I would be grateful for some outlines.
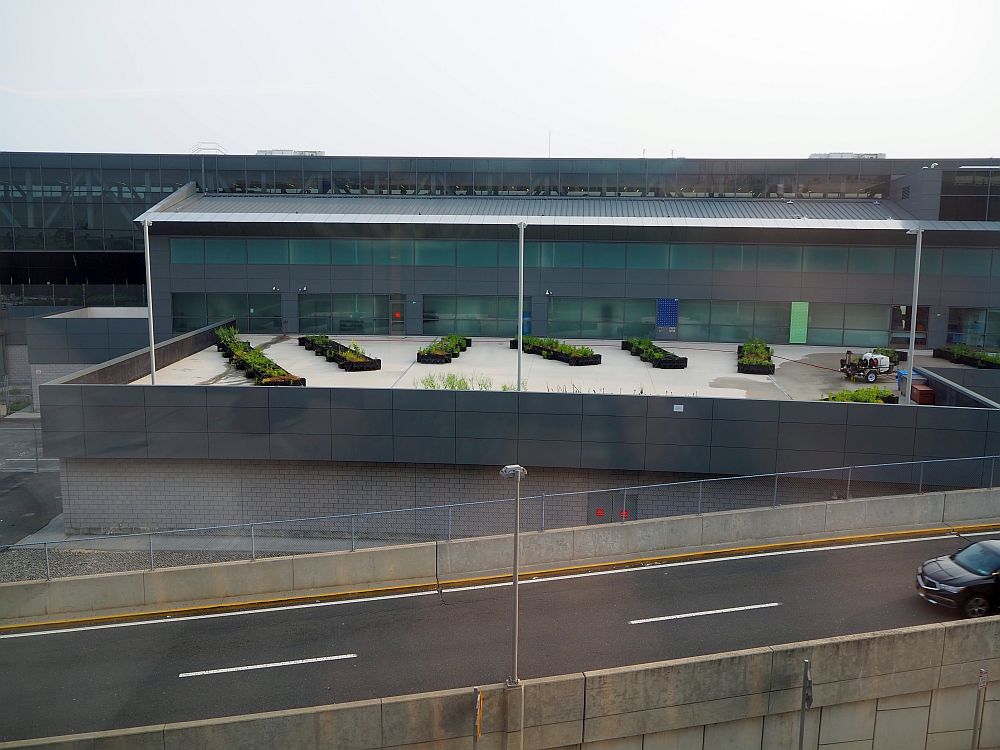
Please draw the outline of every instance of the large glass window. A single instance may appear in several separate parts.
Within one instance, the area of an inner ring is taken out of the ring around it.
[[[502,267],[518,267],[519,242],[515,241],[506,241],[502,240],[497,243],[498,248],[499,264]],[[540,262],[540,243],[526,242],[524,248],[524,263],[525,267],[538,267]]]
[[[291,264],[330,265],[330,244],[328,240],[306,239],[291,239],[289,243],[289,254]]]
[[[711,315],[709,337],[711,341],[728,342],[741,342],[749,338],[753,333],[754,313],[755,303],[748,301],[737,301],[711,300]]]
[[[303,333],[323,333],[332,335],[359,334],[389,334],[390,312],[389,295],[355,294],[298,294],[299,330]]]
[[[838,346],[843,344],[844,315],[844,304],[838,303],[825,303],[809,302],[809,309],[807,344],[830,346]]]
[[[849,258],[849,273],[884,274],[892,274],[894,269],[894,248],[874,247],[851,247]]]
[[[282,330],[280,294],[210,293],[199,293],[172,293],[173,329],[175,333],[189,332],[212,323],[234,318],[240,331],[250,333],[276,333]]]
[[[584,268],[615,269],[625,267],[627,248],[626,244],[586,242],[584,246]]]
[[[173,332],[178,333],[184,333],[199,329],[207,325],[206,295],[202,293],[172,293]]]
[[[848,269],[848,249],[843,247],[805,246],[803,250],[803,272],[845,273]]]
[[[668,246],[664,244],[648,243],[630,243],[627,247],[627,267],[637,269],[667,269],[669,256]]]
[[[765,272],[800,272],[802,268],[802,248],[797,246],[775,245],[761,245],[758,249],[758,271]]]
[[[971,249],[950,248],[943,250],[943,275],[958,275],[984,277],[990,275],[991,257],[991,251],[986,249]]]
[[[537,246],[540,254],[540,266],[546,268],[580,268],[583,260],[583,244],[576,242],[546,242],[542,243],[530,243]]]
[[[892,305],[891,309],[890,332],[890,346],[908,346],[911,318],[911,305]],[[915,342],[918,347],[925,348],[927,340],[927,327],[930,308],[918,305],[915,330]]]
[[[713,253],[713,269],[721,271],[755,271],[757,266],[757,246],[743,245],[715,245]]]
[[[204,241],[200,238],[172,238],[169,240],[170,254],[170,259],[172,264],[204,264]]]
[[[356,265],[365,264],[358,258],[358,242],[355,240],[331,240],[331,261],[333,265]],[[370,252],[369,252],[367,262],[370,262]]]
[[[455,333],[467,336],[515,336],[517,329],[517,297],[426,295],[423,299],[423,334],[437,336]],[[530,333],[530,298],[525,298],[524,306],[525,318],[525,333]]]
[[[889,343],[890,307],[886,305],[864,304],[849,304],[845,306],[844,325],[844,345],[851,346],[884,347]]]
[[[670,270],[710,270],[712,266],[712,246],[697,244],[671,244],[670,249]]]
[[[473,241],[467,240],[457,242],[456,252],[457,256],[457,266],[462,267],[489,267],[496,268],[498,264],[498,250],[496,241]]]
[[[205,264],[247,264],[247,257],[246,242],[242,239],[218,239],[210,238],[205,240]]]
[[[408,266],[413,264],[413,240],[377,240],[365,241],[361,240],[359,244],[359,248],[370,242],[372,261],[374,265],[393,265]]]
[[[415,264],[422,266],[455,266],[456,258],[455,242],[443,240],[417,240],[415,244]]]
[[[709,300],[680,300],[678,306],[678,335],[682,340],[697,341],[709,341],[711,305]]]
[[[948,343],[959,343],[974,346],[983,346],[987,320],[987,310],[982,308],[973,308],[951,307],[949,311],[948,331],[947,338]]]
[[[270,264],[279,265],[288,264],[289,258],[289,244],[287,239],[247,239],[247,246],[248,264]]]

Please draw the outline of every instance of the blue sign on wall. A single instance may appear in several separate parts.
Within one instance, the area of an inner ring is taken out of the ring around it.
[[[656,327],[676,327],[678,323],[678,309],[679,301],[675,298],[659,298],[656,300],[657,308]]]

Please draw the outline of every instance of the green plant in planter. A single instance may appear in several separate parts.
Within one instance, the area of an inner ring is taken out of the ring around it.
[[[738,364],[749,365],[762,365],[771,364],[772,361],[770,352],[766,342],[760,338],[752,337],[742,345],[742,352],[738,359]]]
[[[351,359],[351,361],[364,361],[365,358],[370,358],[367,352],[353,339],[352,340],[346,352],[344,352],[346,358],[348,354],[354,355],[358,359]]]
[[[886,388],[877,385],[853,390],[846,389],[835,393],[830,393],[827,400],[837,402],[874,403],[883,403],[894,395]]]

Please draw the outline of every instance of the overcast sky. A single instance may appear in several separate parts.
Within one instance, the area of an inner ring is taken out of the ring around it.
[[[560,157],[772,157],[804,157],[815,151],[885,152],[890,157],[1000,157],[1000,2],[923,0],[679,2],[436,1],[171,0],[167,2],[80,0],[3,0],[0,6],[4,64],[0,68],[0,150],[160,152],[190,152],[197,142],[216,141],[229,153],[252,153],[261,148],[316,149],[332,154],[447,156],[547,156]]]

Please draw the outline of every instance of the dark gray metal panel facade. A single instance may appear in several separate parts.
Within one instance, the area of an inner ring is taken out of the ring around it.
[[[33,364],[95,364],[104,362],[148,346],[147,324],[145,318],[84,318],[35,317],[25,320],[25,329],[29,362]]]
[[[501,464],[513,461],[538,466],[730,474],[761,473],[929,458],[981,455],[1000,450],[1000,419],[995,411],[984,409],[605,395],[430,391],[414,390],[49,384],[40,387],[45,452],[50,457],[322,460],[451,464]]]

